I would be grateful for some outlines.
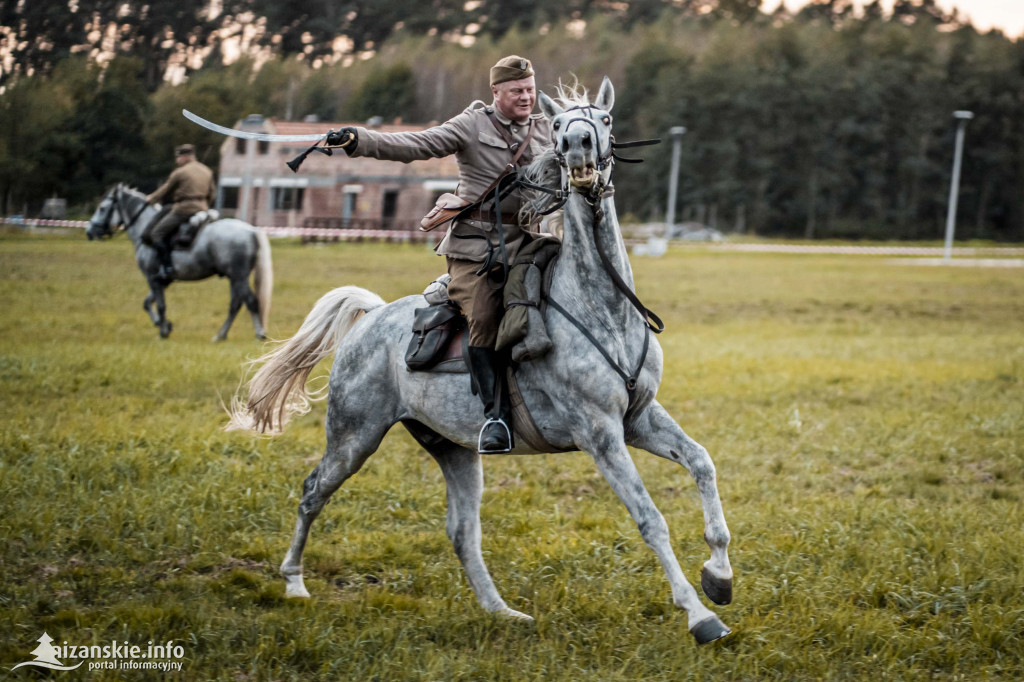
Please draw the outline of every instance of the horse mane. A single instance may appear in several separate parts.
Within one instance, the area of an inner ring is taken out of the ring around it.
[[[128,185],[124,183],[118,183],[117,187],[118,187],[124,192],[126,192],[135,197],[141,197],[143,198],[147,195],[135,187]]]
[[[556,97],[560,105],[564,108],[570,108],[580,106],[587,106],[591,104],[587,88],[583,85],[575,74],[572,74],[572,82],[564,83],[560,78],[556,88]]]
[[[520,171],[523,177],[527,182],[556,189],[560,188],[561,170],[554,148],[548,148],[538,156]],[[540,211],[552,204],[553,198],[547,193],[523,187],[521,194],[523,205],[519,212],[525,224],[531,224],[544,218]]]

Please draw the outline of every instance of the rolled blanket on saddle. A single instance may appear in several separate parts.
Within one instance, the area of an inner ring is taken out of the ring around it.
[[[551,350],[552,343],[547,333],[541,307],[543,298],[547,290],[545,273],[560,251],[561,241],[553,237],[541,237],[531,241],[520,249],[511,267],[504,291],[504,303],[506,311],[499,328],[496,349],[511,348],[512,359],[521,362],[538,359]]]

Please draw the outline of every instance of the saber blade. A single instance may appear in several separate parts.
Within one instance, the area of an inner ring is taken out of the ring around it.
[[[301,141],[309,142],[318,141],[325,138],[327,134],[283,135],[245,131],[224,127],[206,120],[183,108],[182,113],[184,117],[205,128],[226,136],[270,142]]]

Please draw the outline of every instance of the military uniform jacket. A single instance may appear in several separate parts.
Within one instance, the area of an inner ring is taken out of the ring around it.
[[[203,210],[207,210],[216,197],[216,187],[212,170],[195,159],[173,170],[166,182],[154,192],[147,196],[147,203],[164,203],[168,200],[173,201],[173,209],[176,213],[191,215]]]
[[[350,155],[405,162],[442,157],[455,154],[459,169],[459,184],[455,194],[470,202],[476,201],[505,169],[513,155],[489,118],[488,111],[493,112],[515,141],[521,142],[526,136],[529,127],[507,120],[499,113],[477,101],[460,114],[441,125],[415,132],[389,133],[359,128],[357,148]],[[437,253],[456,259],[480,262],[485,260],[489,249],[499,244],[495,224],[463,219],[453,224],[436,249]],[[551,127],[547,118],[538,113],[530,116],[529,124],[535,127],[529,146],[520,159],[520,165],[525,165],[551,145]],[[507,254],[511,262],[523,240],[525,230],[517,224],[508,225],[503,218]],[[520,207],[519,192],[514,192],[501,205],[502,214],[516,214]]]

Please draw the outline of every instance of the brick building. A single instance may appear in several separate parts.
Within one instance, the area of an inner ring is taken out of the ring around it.
[[[224,215],[239,217],[255,225],[297,227],[348,227],[364,229],[414,230],[440,194],[453,191],[457,185],[458,169],[454,157],[421,161],[408,164],[364,158],[349,158],[338,149],[329,157],[319,153],[310,154],[296,174],[285,164],[312,144],[301,142],[261,142],[227,137],[221,147],[216,205]],[[235,126],[245,130],[289,135],[324,133],[353,123],[280,121],[251,115]],[[368,126],[384,132],[402,132],[420,130],[424,126],[384,125],[372,121]]]

